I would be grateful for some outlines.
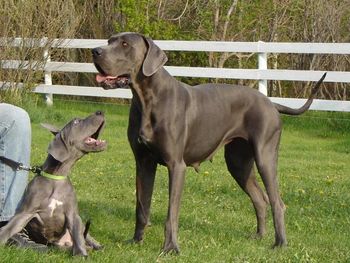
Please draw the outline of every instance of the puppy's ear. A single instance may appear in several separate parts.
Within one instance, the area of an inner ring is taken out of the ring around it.
[[[156,72],[166,63],[168,59],[165,53],[156,45],[155,44],[152,39],[145,37],[144,38],[148,45],[148,49],[147,54],[144,60],[142,68],[143,74],[148,77],[152,75]]]
[[[53,135],[57,135],[55,134],[59,133],[60,130],[56,127],[53,125],[45,123],[41,123],[41,126],[46,129],[50,131]]]
[[[57,160],[61,162],[62,162],[66,161],[69,157],[69,152],[65,139],[60,131],[55,136],[54,140],[50,143],[48,149],[48,153]]]

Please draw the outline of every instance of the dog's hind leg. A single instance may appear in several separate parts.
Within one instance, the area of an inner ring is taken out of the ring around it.
[[[86,222],[85,229],[83,235],[85,239],[86,245],[94,250],[101,250],[103,247],[100,243],[95,240],[88,232],[91,224],[91,220],[90,219]]]
[[[247,194],[250,198],[253,204],[255,210],[257,221],[257,231],[256,236],[260,238],[266,233],[266,212],[268,203],[268,198],[266,194],[260,187],[256,179],[254,172],[253,166],[254,162],[253,151],[251,147],[246,140],[240,138],[236,138],[230,143],[225,146],[225,158],[228,170],[240,186]]]
[[[255,159],[257,167],[262,179],[268,195],[272,210],[274,226],[275,230],[275,242],[274,247],[284,246],[287,244],[285,227],[284,216],[285,206],[280,196],[278,183],[277,176],[277,160],[278,148],[280,136],[280,130],[273,132],[268,141],[259,140],[254,149],[255,155]]]
[[[99,250],[103,249],[103,246],[97,241],[89,234],[88,233],[85,239],[87,246],[90,247],[94,250]]]

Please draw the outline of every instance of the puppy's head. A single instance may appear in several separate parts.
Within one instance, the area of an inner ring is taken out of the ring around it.
[[[103,112],[98,111],[84,119],[75,118],[65,125],[62,129],[58,129],[52,125],[48,124],[42,124],[43,127],[47,129],[55,135],[54,140],[49,144],[48,153],[59,162],[64,162],[68,160],[75,161],[79,159],[88,152],[97,152],[105,150],[107,146],[106,141],[98,139],[105,125],[105,118]]]
[[[151,76],[159,70],[167,61],[167,57],[163,51],[149,38],[137,33],[131,33],[122,33],[112,36],[108,41],[108,45],[95,48],[92,51],[94,64],[99,73],[96,77],[96,81],[101,84],[104,89],[111,89],[120,88],[126,86],[134,81],[142,75],[145,77]]]

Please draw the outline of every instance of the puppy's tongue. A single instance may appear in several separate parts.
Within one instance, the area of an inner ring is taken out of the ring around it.
[[[96,80],[99,84],[100,83],[104,82],[108,80],[113,80],[118,78],[116,77],[110,76],[106,76],[101,74],[97,74],[96,76]]]
[[[85,143],[89,145],[97,143],[95,142],[97,141],[93,138],[89,137],[85,139]]]
[[[93,138],[89,137],[87,138],[86,138],[84,142],[88,145],[95,145],[97,146],[101,144],[101,143],[105,143],[105,140],[101,140],[99,139],[97,140]]]

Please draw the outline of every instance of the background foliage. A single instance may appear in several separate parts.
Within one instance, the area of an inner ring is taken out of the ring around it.
[[[59,1],[29,0],[24,1],[12,0],[0,0],[2,8],[0,10],[0,37],[48,37],[48,46],[52,38],[91,38],[106,39],[116,32],[127,31],[139,32],[156,39],[195,40],[243,41],[314,42],[350,42],[350,0],[329,1],[325,0],[184,0],[95,0],[85,1],[73,0]],[[255,68],[257,63],[256,57],[251,54],[242,53],[168,52],[169,60],[168,64],[213,67]],[[284,54],[269,54],[269,68],[276,68],[348,71],[350,67],[349,56],[300,54],[296,55]],[[271,81],[269,92],[271,96],[305,97],[308,93],[308,83]],[[11,48],[2,43],[0,59],[15,58],[34,61],[42,60],[42,49],[34,48]],[[31,71],[17,71],[0,70],[0,79],[6,79],[13,88],[17,82],[24,82],[27,87],[42,80],[42,74],[35,74]],[[93,74],[69,73],[58,73],[54,75],[54,82],[76,85],[94,85]],[[349,96],[349,85],[341,83],[323,85],[319,98],[346,100]],[[91,61],[90,50],[61,50],[52,55],[55,60],[76,61]],[[182,78],[182,80],[192,84],[217,80]],[[257,81],[243,80],[236,80],[231,82],[255,86]],[[0,96],[4,97],[3,91]]]

